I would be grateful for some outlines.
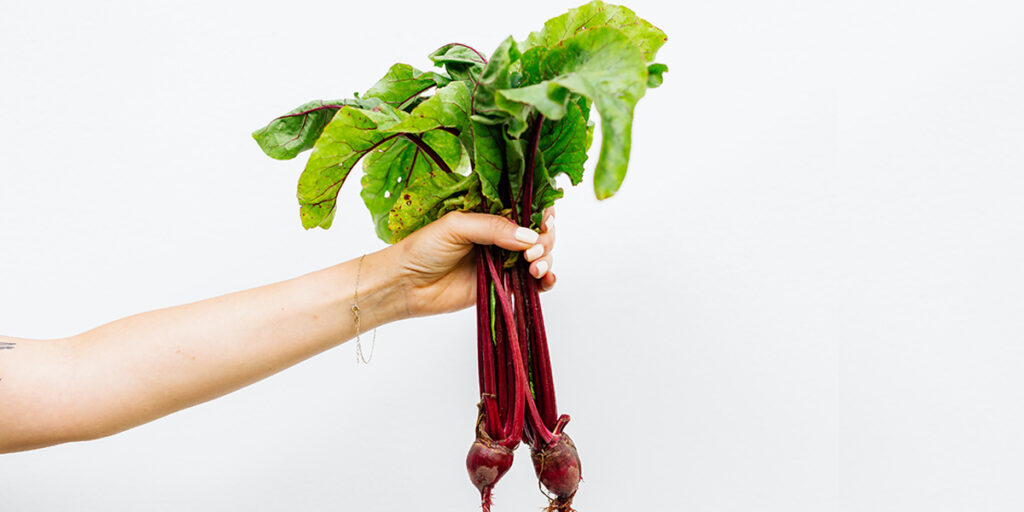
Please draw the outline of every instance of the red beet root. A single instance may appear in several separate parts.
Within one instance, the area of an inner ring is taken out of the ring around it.
[[[548,491],[554,495],[549,504],[548,511],[568,512],[572,510],[571,504],[581,479],[581,466],[580,459],[574,444],[567,434],[563,432],[553,444],[546,448],[539,448],[535,447],[531,449],[531,456],[535,470],[539,480]]]
[[[491,491],[500,478],[506,473],[513,463],[513,450],[492,441],[486,434],[481,431],[476,440],[472,445],[467,456],[467,467],[472,483],[480,490],[482,507],[485,512],[490,511],[491,499]]]

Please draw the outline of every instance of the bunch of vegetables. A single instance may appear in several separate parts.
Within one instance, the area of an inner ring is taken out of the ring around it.
[[[564,173],[574,186],[581,182],[595,123],[589,118],[593,106],[601,116],[602,136],[600,155],[594,171],[594,191],[600,200],[615,194],[626,174],[634,106],[647,90],[661,84],[666,65],[652,62],[667,36],[627,8],[595,0],[548,21],[520,43],[509,36],[489,56],[461,43],[448,43],[428,56],[442,71],[422,71],[401,62],[363,94],[350,99],[308,102],[252,133],[265,154],[286,160],[313,148],[297,186],[303,227],[331,227],[339,189],[359,161],[363,161],[362,197],[371,214],[378,237],[392,244],[450,211],[478,211],[506,216],[524,226],[539,228],[544,210],[564,194],[554,179]],[[480,401],[475,440],[466,459],[471,481],[480,491],[484,510],[490,510],[492,489],[512,464],[513,452],[523,440],[530,445],[533,465],[540,481],[548,491],[549,510],[569,510],[582,475],[578,452],[565,430],[569,417],[558,413],[537,280],[528,273],[528,263],[518,254],[480,245],[477,251],[477,318]]]

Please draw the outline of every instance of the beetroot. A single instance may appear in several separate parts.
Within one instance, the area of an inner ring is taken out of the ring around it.
[[[535,445],[531,450],[531,456],[535,470],[539,480],[548,491],[555,496],[549,496],[550,503],[548,510],[552,511],[567,512],[572,510],[571,504],[581,479],[581,463],[575,445],[569,436],[563,432],[558,436],[554,442],[546,447],[539,447]]]
[[[467,456],[466,462],[471,481],[481,493],[481,505],[485,512],[490,510],[492,490],[494,486],[513,464],[513,450],[492,441],[481,428],[477,438],[472,445]]]

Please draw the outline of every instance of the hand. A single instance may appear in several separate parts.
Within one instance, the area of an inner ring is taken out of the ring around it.
[[[540,236],[533,232],[534,241],[530,241],[530,230],[520,227],[510,220],[500,216],[478,213],[451,212],[415,232],[385,251],[392,251],[400,281],[405,287],[408,312],[412,317],[461,310],[476,303],[476,260],[475,245],[495,245],[511,251],[525,251],[524,255],[530,263],[530,274],[540,278],[541,291],[552,289],[557,277],[550,271],[552,262],[551,252],[555,238],[553,227],[553,209],[549,208],[545,213]]]

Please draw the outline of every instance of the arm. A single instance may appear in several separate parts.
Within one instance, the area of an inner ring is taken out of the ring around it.
[[[92,439],[110,435],[223,395],[264,378],[356,336],[352,312],[359,258],[285,281],[192,303],[133,315],[68,338],[47,341],[0,338],[0,453],[36,448],[64,442]],[[475,300],[473,244],[495,244],[511,250],[526,250],[533,246],[511,221],[487,214],[449,214],[395,245],[365,256],[359,276],[359,302],[362,331],[403,318],[452,311],[470,306]],[[545,249],[530,253],[534,268],[549,264],[553,232],[546,232],[537,243]],[[555,282],[553,274],[543,274],[542,285],[548,288]]]

